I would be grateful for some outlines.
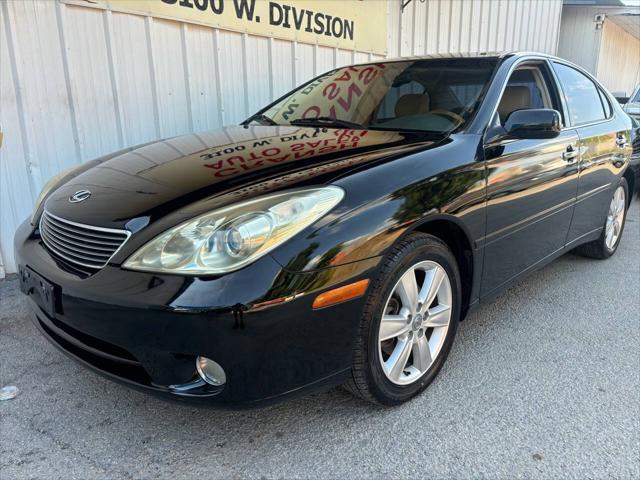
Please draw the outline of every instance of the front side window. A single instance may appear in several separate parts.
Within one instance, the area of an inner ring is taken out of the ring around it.
[[[557,108],[552,104],[551,96],[547,87],[542,73],[537,66],[523,66],[514,71],[508,81],[498,107],[498,112],[502,125],[514,111],[528,109]]]
[[[581,125],[598,121],[606,119],[606,117],[599,91],[595,84],[585,75],[573,68],[566,65],[554,62],[554,67],[564,90],[566,96],[568,109],[572,120],[573,125]]]
[[[407,130],[437,133],[447,133],[466,125],[479,106],[485,89],[496,65],[496,60],[489,58],[470,59],[435,59],[414,61],[386,62],[340,68],[323,75],[304,86],[297,89],[259,115],[252,117],[256,122],[283,125],[307,125],[320,124],[328,126],[332,120],[354,128],[365,128],[375,130]]]

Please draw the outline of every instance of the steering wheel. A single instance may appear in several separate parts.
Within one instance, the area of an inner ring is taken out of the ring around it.
[[[445,117],[453,120],[456,125],[458,125],[464,123],[464,118],[460,115],[454,112],[446,110],[441,109],[437,109],[435,110],[429,111],[429,113]]]

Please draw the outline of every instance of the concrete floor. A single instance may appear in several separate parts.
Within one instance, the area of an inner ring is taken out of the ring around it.
[[[640,478],[640,208],[635,199],[620,248],[614,257],[606,261],[594,261],[569,254],[536,273],[472,315],[462,324],[447,364],[427,392],[410,403],[395,409],[375,408],[338,389],[259,410],[240,412],[217,411],[167,403],[112,383],[75,364],[48,344],[31,325],[16,280],[0,282],[0,384],[20,387],[19,397],[0,403],[0,476],[3,480],[25,478],[353,478],[357,477],[502,478]]]

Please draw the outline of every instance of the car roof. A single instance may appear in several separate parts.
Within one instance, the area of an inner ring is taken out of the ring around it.
[[[461,59],[486,58],[500,60],[510,57],[537,57],[563,61],[561,62],[570,63],[565,60],[555,56],[541,52],[525,51],[505,51],[499,52],[473,52],[451,53],[437,53],[417,56],[397,57],[374,60],[358,63],[355,65],[364,65],[379,62],[389,63],[392,62],[400,62],[436,59]]]

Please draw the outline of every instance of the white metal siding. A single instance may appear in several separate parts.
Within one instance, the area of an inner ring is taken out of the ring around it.
[[[558,55],[579,65],[592,74],[596,76],[597,70],[598,58],[602,35],[602,29],[596,29],[596,24],[594,18],[598,10],[593,8],[568,6],[563,8],[559,42]]]
[[[190,132],[207,130],[238,121],[308,78],[340,65],[382,58],[369,54],[242,34],[195,25],[38,0],[9,0],[0,2],[0,117],[5,141],[0,151],[0,274],[15,272],[12,239],[17,225],[30,214],[33,202],[46,180],[63,169],[123,147]],[[372,8],[388,9],[388,55],[392,57],[441,52],[488,51],[521,49],[556,53],[562,0],[431,0],[425,3],[415,0],[400,14],[401,0],[372,0]]]
[[[604,25],[603,38],[598,61],[597,76],[610,91],[619,92],[625,92],[630,95],[640,80],[640,40],[629,33],[608,18]]]
[[[611,15],[615,15],[620,9],[612,9],[603,7],[567,6],[563,8],[558,55],[571,61],[581,66],[594,75],[611,91],[631,93],[633,89],[640,79],[640,39],[635,37],[613,22]],[[606,14],[603,28],[596,28],[595,18],[597,14]]]
[[[562,0],[431,0],[424,2],[413,0],[401,15],[399,0],[389,2],[388,53],[390,57],[420,55],[436,53],[487,52],[519,50],[535,51],[556,54],[562,8]]]

